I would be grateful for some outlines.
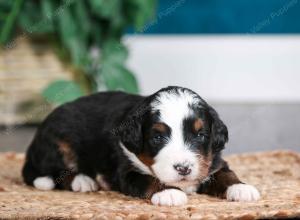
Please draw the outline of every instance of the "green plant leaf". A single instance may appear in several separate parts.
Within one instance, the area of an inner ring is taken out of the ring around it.
[[[120,9],[122,2],[123,1],[117,0],[91,0],[88,2],[90,2],[93,13],[105,18],[111,18],[119,14],[120,13]]]
[[[136,30],[139,31],[143,31],[143,28],[146,24],[148,20],[149,22],[152,18],[153,19],[155,8],[156,10],[156,1],[154,0],[144,1],[146,0],[127,0],[125,4],[124,5],[125,9],[124,10],[126,14],[127,21],[129,24],[133,24]]]
[[[117,41],[116,41],[111,40],[104,43],[102,50],[102,62],[107,63],[105,62],[116,64],[124,64],[128,56],[128,52],[125,46],[121,43]]]
[[[10,11],[14,3],[13,1],[1,0],[0,1],[0,10],[3,11],[1,10],[6,11]]]
[[[58,80],[53,82],[49,85],[42,91],[42,95],[48,102],[59,105],[73,100],[84,95],[84,93],[78,84],[73,81],[62,80]]]
[[[88,37],[91,31],[91,23],[87,10],[86,6],[84,2],[85,1],[77,1],[71,6],[73,6],[74,18],[76,22],[77,23],[78,23],[77,27],[79,28],[78,34],[82,35],[81,36],[81,40],[86,42],[88,41]]]
[[[58,19],[59,29],[59,33],[63,44],[69,47],[71,43],[70,44],[70,40],[76,38],[76,25],[73,21],[72,13],[71,12],[69,8],[65,8],[63,12],[59,14]]]
[[[99,87],[105,85],[107,89],[120,89],[135,93],[138,89],[136,80],[131,72],[126,67],[125,62],[128,56],[128,52],[125,46],[119,43],[126,27],[133,25],[136,29],[143,31],[143,25],[153,16],[157,0],[89,0],[85,1],[81,0],[66,0],[62,1],[56,0],[26,0],[18,0],[12,1],[4,0],[0,0],[0,31],[5,23],[15,25],[12,30],[8,24],[3,39],[11,38],[13,32],[17,27],[21,28],[21,33],[27,37],[43,34],[43,36],[49,36],[49,40],[59,46],[64,53],[64,61],[69,62],[73,65],[77,71],[86,75],[78,80],[82,86],[85,82],[82,79],[86,79],[88,85],[94,89],[97,81]],[[14,4],[20,1],[24,1],[15,22],[6,23],[6,15],[9,15]],[[92,48],[99,48],[99,57]]]
[[[124,67],[126,59],[128,55],[127,49],[122,44],[117,41],[108,41],[103,45],[102,56],[100,62],[102,64],[101,69],[99,74],[102,74],[102,77],[98,78],[98,84],[104,83],[107,89],[112,90],[122,90],[133,93],[137,93],[138,89],[137,82],[134,76],[129,70]]]
[[[112,90],[120,90],[132,93],[137,93],[138,91],[138,87],[136,79],[132,73],[127,69],[121,65],[117,65],[103,64],[102,71],[102,79],[107,89]]]
[[[60,35],[63,45],[69,50],[71,57],[72,63],[76,66],[74,67],[80,68],[84,64],[87,54],[86,43],[81,37],[79,29],[77,25],[79,25],[78,24],[74,22],[73,16],[70,8],[65,8],[63,12],[59,16],[59,25]]]
[[[44,0],[42,1],[41,2],[41,6],[43,15],[43,19],[40,26],[42,26],[39,28],[44,30],[43,31],[44,33],[53,32],[54,30],[54,26],[53,22],[54,16],[54,8],[53,1],[51,0]],[[45,27],[42,27],[43,26]]]
[[[38,4],[35,3],[30,1],[25,1],[21,12],[19,16],[18,22],[21,27],[24,30],[22,31],[28,33],[32,33],[34,34],[36,30],[38,25],[42,18],[42,14]]]
[[[9,38],[13,29],[14,29],[14,26],[16,19],[18,16],[23,4],[23,0],[15,0],[13,5],[9,14],[2,25],[1,24],[0,37],[0,43],[2,44],[8,41]]]

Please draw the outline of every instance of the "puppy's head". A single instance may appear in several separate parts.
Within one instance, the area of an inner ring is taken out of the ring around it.
[[[220,153],[228,139],[228,133],[226,127],[219,117],[215,110],[206,103],[201,97],[191,90],[179,87],[167,87],[148,97],[138,107],[129,117],[121,130],[121,140],[120,144],[126,155],[137,169],[144,173],[152,175],[156,177],[162,182],[166,184],[176,186],[187,185],[205,180],[217,165],[216,164],[219,160]]]

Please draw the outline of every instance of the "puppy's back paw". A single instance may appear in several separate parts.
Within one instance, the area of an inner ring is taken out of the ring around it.
[[[245,184],[235,184],[227,188],[226,196],[227,200],[232,201],[238,201],[247,202],[256,201],[260,199],[260,194],[256,188],[254,186]]]

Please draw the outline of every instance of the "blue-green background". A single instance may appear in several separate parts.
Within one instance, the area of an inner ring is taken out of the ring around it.
[[[295,34],[300,33],[300,0],[158,0],[158,12],[156,17],[157,21],[149,25],[141,32],[145,34],[211,34],[215,33],[228,34],[239,34],[244,33],[269,34]],[[282,9],[290,3],[288,10],[281,15],[271,18],[271,13],[275,13]],[[255,31],[254,28],[261,23],[263,23],[269,18],[270,23],[264,25]]]

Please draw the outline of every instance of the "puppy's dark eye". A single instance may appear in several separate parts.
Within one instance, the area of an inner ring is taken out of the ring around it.
[[[198,132],[196,136],[199,141],[204,142],[205,141],[207,136],[203,133],[199,132]]]
[[[152,141],[156,144],[162,143],[165,139],[166,138],[162,135],[158,134],[152,137]]]

